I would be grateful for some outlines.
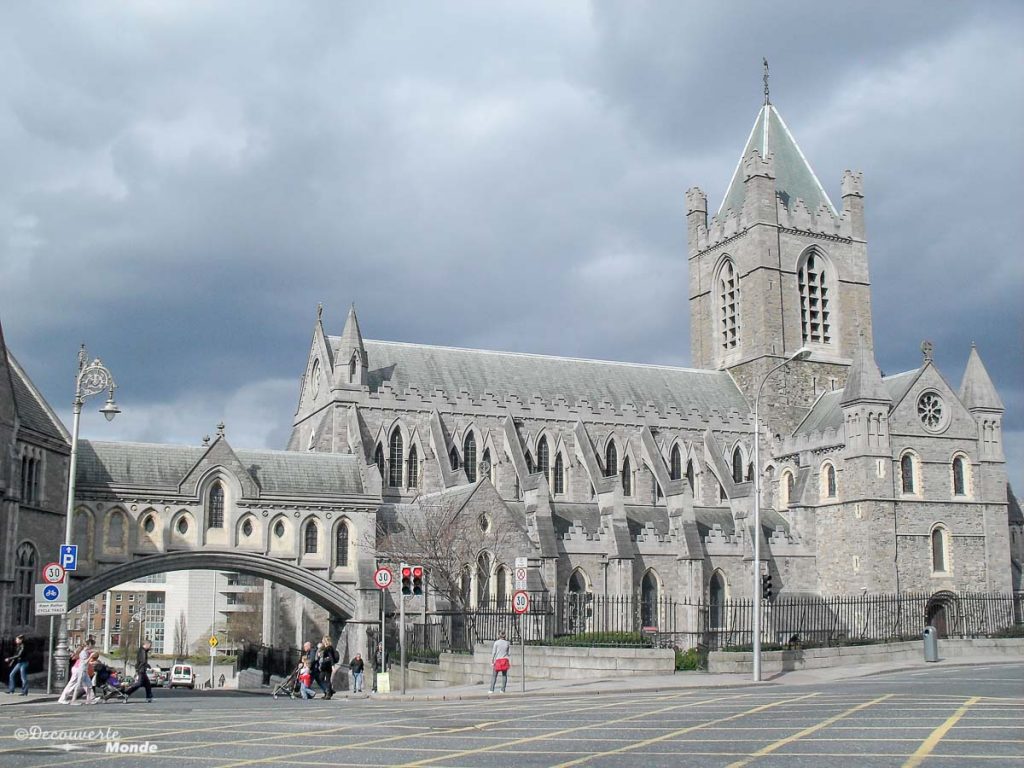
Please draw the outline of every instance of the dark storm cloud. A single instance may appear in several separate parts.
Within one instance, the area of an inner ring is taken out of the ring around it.
[[[888,373],[916,366],[923,337],[935,341],[938,363],[955,387],[974,339],[1008,406],[1006,436],[1016,477],[1024,451],[1020,346],[1021,231],[1014,174],[1022,167],[1021,10],[1013,3],[938,4],[928,3],[479,3],[368,4],[218,3],[14,5],[0,34],[0,139],[7,150],[0,205],[0,308],[10,344],[56,406],[64,408],[76,345],[84,339],[116,369],[126,414],[110,429],[86,421],[86,433],[194,442],[223,417],[236,445],[283,445],[319,300],[331,333],[338,333],[349,301],[356,301],[368,337],[678,364],[689,362],[683,191],[699,183],[717,207],[761,100],[760,56],[772,61],[772,96],[833,199],[844,167],[864,170],[878,360]]]

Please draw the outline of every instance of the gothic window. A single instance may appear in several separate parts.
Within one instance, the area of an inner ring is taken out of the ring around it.
[[[209,492],[208,501],[208,528],[223,528],[224,524],[224,492],[221,483],[215,483]]]
[[[12,597],[13,611],[13,623],[17,626],[25,626],[34,622],[34,593],[35,577],[38,564],[38,556],[35,548],[30,542],[23,542],[17,549],[15,559],[15,583]]]
[[[182,515],[177,522],[176,528],[179,534],[183,536],[187,535],[189,528],[189,523],[186,515]]]
[[[628,456],[624,457],[622,465],[621,478],[623,493],[627,497],[632,495],[632,477],[631,464]]]
[[[608,443],[606,448],[605,467],[605,476],[613,477],[618,473],[618,465],[617,450],[613,440]]]
[[[477,476],[477,471],[476,446],[475,436],[473,432],[467,432],[464,439],[463,448],[463,464],[467,478],[470,483],[476,482]]]
[[[318,550],[318,530],[315,522],[309,521],[305,527],[304,536],[304,554],[315,554]]]
[[[342,522],[337,526],[335,548],[335,563],[336,567],[349,567],[349,562],[350,532],[347,522]]]
[[[711,578],[709,586],[709,626],[713,629],[723,628],[725,624],[724,619],[726,595],[726,588],[724,576],[720,571],[716,571]]]
[[[542,473],[549,482],[551,479],[549,475],[549,450],[547,441],[545,436],[542,436],[537,446],[537,463],[538,471]]]
[[[21,497],[23,502],[29,504],[38,504],[41,499],[41,490],[42,484],[41,480],[42,462],[37,456],[24,455],[21,462]]]
[[[793,473],[789,470],[785,470],[780,477],[780,508],[788,508],[793,501],[794,490],[795,486],[795,479]]]
[[[242,529],[241,528],[243,535],[247,538],[253,535],[253,525],[251,520],[247,519],[243,522]]]
[[[350,366],[349,375],[350,383],[355,383],[356,379],[357,365],[357,361],[356,356],[354,353],[350,361]]]
[[[837,494],[837,480],[835,467],[830,463],[825,464],[825,494],[827,498],[835,498]]]
[[[798,281],[800,296],[802,335],[804,343],[828,344],[832,342],[831,296],[830,291],[831,270],[826,258],[815,250],[811,250],[803,261],[798,274]]]
[[[374,462],[378,469],[383,483],[385,479],[385,468],[384,451],[382,445],[378,442],[374,454]]]
[[[954,457],[952,464],[952,474],[953,494],[956,496],[967,496],[967,463],[965,458],[961,454]]]
[[[311,393],[314,399],[318,396],[320,388],[320,364],[319,359],[315,359],[313,364],[310,377],[310,381]]]
[[[404,461],[404,447],[402,435],[397,425],[393,431],[390,438],[390,457],[388,477],[388,483],[390,487],[401,487]]]
[[[418,488],[419,475],[418,458],[416,445],[411,445],[408,457],[408,488]]]
[[[154,518],[152,515],[147,515],[143,523],[143,527],[144,531],[148,534],[152,534],[156,528]]]
[[[561,453],[558,453],[556,457],[554,468],[554,475],[553,479],[554,485],[554,494],[559,495],[564,494],[564,465]]]
[[[941,526],[936,526],[931,533],[931,545],[932,567],[933,573],[947,573],[946,552],[946,530]]]
[[[678,445],[674,445],[670,455],[670,479],[675,480],[681,479],[682,474],[681,453]]]
[[[506,603],[508,599],[508,569],[504,566],[500,566],[495,573],[495,598],[498,608],[501,609]]]
[[[477,585],[476,594],[478,607],[490,599],[490,587],[491,565],[490,556],[486,553],[481,553],[478,559],[477,568]]]
[[[577,568],[572,573],[569,579],[567,589],[568,593],[572,595],[582,595],[588,592],[586,575],[581,570]]]
[[[732,260],[727,258],[723,263],[719,271],[718,287],[720,340],[723,351],[728,352],[736,348],[739,342],[739,312],[740,292],[738,275]]]
[[[695,468],[692,459],[687,461],[686,472],[686,479],[692,495],[695,495]]]
[[[644,575],[641,584],[641,622],[643,627],[658,626],[658,608],[659,586],[657,577],[653,570],[648,570]]]
[[[106,548],[111,551],[121,550],[125,544],[125,517],[121,511],[113,510],[107,520],[107,525]]]
[[[738,445],[733,451],[732,460],[732,478],[735,483],[741,483],[743,480],[743,457]]]
[[[916,469],[914,456],[910,453],[905,453],[901,456],[900,463],[901,486],[903,494],[916,494]]]
[[[449,456],[451,469],[454,471],[459,468],[459,457],[456,449],[452,446]]]

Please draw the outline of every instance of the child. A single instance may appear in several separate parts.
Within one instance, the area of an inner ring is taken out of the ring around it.
[[[308,657],[303,656],[301,660],[298,678],[300,686],[301,697],[304,699],[313,699],[315,695],[311,687],[313,682],[311,670],[309,664]]]

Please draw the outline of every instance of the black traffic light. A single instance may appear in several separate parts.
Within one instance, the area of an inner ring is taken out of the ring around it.
[[[401,593],[404,595],[408,595],[412,594],[412,577],[413,567],[405,563],[402,563],[400,567],[401,581]]]
[[[416,565],[412,567],[412,593],[415,595],[423,595],[424,568],[420,565]]]
[[[762,598],[769,601],[772,599],[773,593],[772,575],[770,573],[762,575]]]

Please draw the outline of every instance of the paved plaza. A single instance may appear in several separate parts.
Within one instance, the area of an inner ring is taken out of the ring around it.
[[[861,766],[1024,766],[1024,663],[953,667],[939,666],[831,682],[683,689],[653,693],[506,695],[456,701],[378,700],[367,698],[307,702],[240,693],[159,692],[157,701],[70,708],[42,702],[0,709],[0,766],[174,765],[231,768],[253,765],[294,766],[436,766],[440,768],[519,766],[622,768],[637,766]]]

